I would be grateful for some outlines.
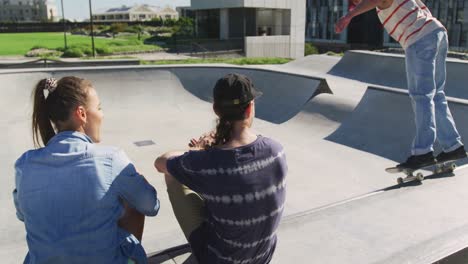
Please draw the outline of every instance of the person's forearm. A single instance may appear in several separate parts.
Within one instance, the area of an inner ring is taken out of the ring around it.
[[[380,4],[381,0],[362,0],[354,9],[347,14],[348,17],[352,18],[359,15],[367,12],[375,8]]]
[[[168,174],[166,165],[167,161],[167,160],[173,157],[180,156],[184,154],[184,152],[182,151],[170,151],[172,152],[168,152],[162,155],[155,160],[154,165],[158,172],[165,174]]]

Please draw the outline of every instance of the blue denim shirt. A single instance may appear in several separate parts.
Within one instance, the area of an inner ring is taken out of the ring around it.
[[[123,151],[113,147],[106,147],[94,144],[91,139],[82,133],[67,131],[58,134],[50,140],[46,147],[24,153],[15,163],[16,177],[16,188],[13,193],[18,219],[24,222],[26,228],[29,251],[23,263],[65,263],[69,264],[80,263],[126,263],[130,257],[140,263],[146,263],[146,254],[138,240],[126,231],[118,227],[117,222],[124,212],[121,199],[145,215],[154,216],[158,213],[159,207],[156,190],[140,175]]]

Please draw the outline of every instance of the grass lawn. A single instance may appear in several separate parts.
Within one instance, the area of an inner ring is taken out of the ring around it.
[[[64,40],[63,33],[0,33],[0,56],[5,55],[25,55],[33,46],[42,46],[51,49],[55,49],[60,47],[64,47]],[[95,44],[96,48],[100,48],[105,47],[109,48],[111,52],[140,51],[157,50],[162,49],[158,46],[154,45],[145,45],[138,41],[135,36],[134,38],[119,39],[95,38]],[[74,35],[67,34],[67,38],[68,46],[87,46],[91,47],[91,38],[86,36]]]
[[[147,61],[141,61],[141,65],[156,65],[179,64],[203,64],[222,63],[238,65],[252,65],[275,64],[284,64],[292,61],[292,59],[276,58],[236,58],[232,59],[214,58],[209,59],[197,59],[175,60],[169,60]]]

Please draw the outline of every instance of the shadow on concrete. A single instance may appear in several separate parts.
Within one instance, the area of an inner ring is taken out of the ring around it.
[[[415,128],[413,118],[413,112],[409,97],[406,92],[391,89],[374,87],[369,87],[352,114],[341,125],[338,129],[326,138],[327,140],[376,155],[398,162],[403,160],[410,155],[410,149],[415,132]],[[450,107],[460,133],[463,139],[468,140],[468,124],[463,117],[468,111],[468,104],[459,102],[449,101]],[[435,148],[437,152],[441,150],[440,146],[436,143]]]
[[[407,84],[405,60],[404,55],[364,51],[347,51],[344,56],[327,74],[356,80],[375,85],[387,86],[403,90],[407,90]],[[468,99],[468,89],[466,89],[466,83],[468,83],[468,76],[466,73],[468,70],[468,62],[453,59],[449,59],[446,64],[447,66],[447,81],[445,89],[447,96],[464,99]]]
[[[299,113],[308,102],[318,95],[323,93],[327,93],[331,94],[332,92],[325,79],[309,77],[305,76],[267,70],[238,68],[234,67],[195,67],[193,68],[174,68],[170,70],[179,78],[185,89],[197,97],[208,102],[212,102],[212,90],[217,80],[229,73],[238,73],[243,74],[251,78],[255,86],[264,93],[256,102],[256,116],[261,119],[277,124],[283,123],[289,120]]]

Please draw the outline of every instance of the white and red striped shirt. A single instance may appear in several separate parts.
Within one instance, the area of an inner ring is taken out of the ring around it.
[[[377,12],[380,20],[390,36],[399,42],[404,49],[410,46],[427,34],[437,29],[445,28],[440,21],[433,17],[429,9],[419,0],[394,0],[392,4],[389,8],[382,10],[377,7]]]

